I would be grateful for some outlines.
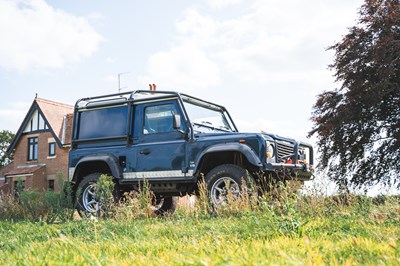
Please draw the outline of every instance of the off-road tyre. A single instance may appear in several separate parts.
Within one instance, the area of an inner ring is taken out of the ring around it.
[[[94,215],[98,216],[101,211],[101,203],[95,197],[94,190],[101,174],[102,173],[92,173],[82,179],[78,186],[75,194],[76,196],[76,208],[81,217],[88,217]],[[117,202],[120,196],[116,184],[113,191],[113,197],[115,202]]]
[[[159,216],[165,216],[174,213],[177,207],[178,203],[178,197],[161,197],[163,198],[158,198],[156,201],[156,205],[153,206],[153,210],[156,215]]]
[[[213,169],[206,175],[205,180],[211,201],[212,204],[217,207],[221,206],[221,204],[227,203],[227,195],[229,189],[233,197],[239,197],[242,192],[243,188],[246,188],[248,192],[256,193],[256,190],[254,178],[249,174],[247,170],[239,166],[231,164],[225,164],[216,167]]]

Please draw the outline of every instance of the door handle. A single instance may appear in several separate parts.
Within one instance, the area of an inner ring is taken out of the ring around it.
[[[150,150],[148,149],[143,149],[145,150],[141,150],[140,153],[141,154],[146,155],[150,154]]]

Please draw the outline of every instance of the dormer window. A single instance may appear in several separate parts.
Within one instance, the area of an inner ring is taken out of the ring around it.
[[[32,138],[28,138],[28,161],[34,161],[38,159],[38,137],[34,137]]]

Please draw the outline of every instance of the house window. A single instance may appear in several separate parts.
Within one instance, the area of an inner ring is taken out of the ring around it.
[[[52,157],[50,156],[55,156],[56,154],[55,146],[56,148],[56,146],[54,142],[50,143],[49,144],[49,156]]]
[[[48,190],[53,191],[54,191],[54,180],[48,180]]]
[[[28,161],[33,161],[38,159],[38,137],[33,137],[35,138],[28,138]]]

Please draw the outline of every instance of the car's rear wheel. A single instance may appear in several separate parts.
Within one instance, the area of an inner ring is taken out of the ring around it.
[[[172,214],[176,210],[178,203],[178,197],[157,197],[156,200],[155,205],[151,206],[151,208],[157,216],[164,216],[170,214]]]
[[[83,178],[81,182],[79,183],[76,195],[76,208],[81,216],[99,215],[102,210],[104,211],[108,207],[110,200],[114,201],[118,200],[119,196],[118,191],[115,186],[112,192],[112,199],[107,199],[103,198],[101,194],[98,194],[97,186],[101,173],[93,173]]]

